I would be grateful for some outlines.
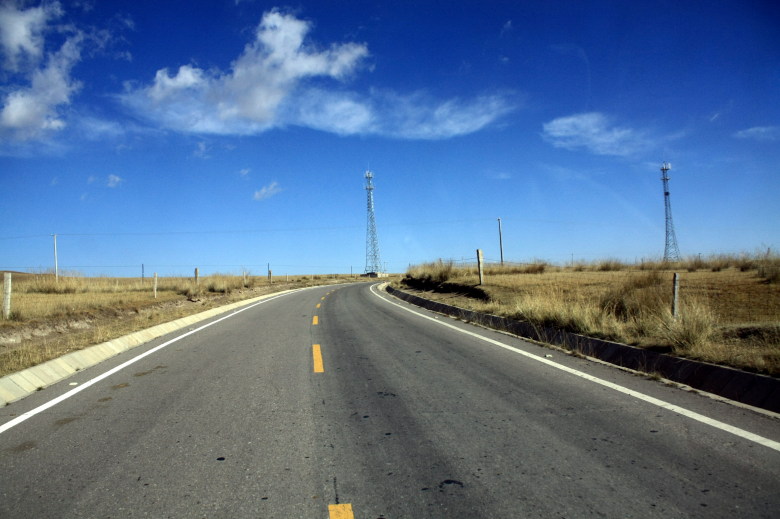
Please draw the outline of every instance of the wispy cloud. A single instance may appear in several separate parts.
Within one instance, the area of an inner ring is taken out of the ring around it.
[[[248,168],[243,168],[238,172],[240,176],[246,178],[249,174],[251,170]]]
[[[513,179],[512,174],[504,171],[498,171],[496,172],[491,172],[487,174],[488,178],[490,178],[494,180],[499,180],[501,181]]]
[[[759,126],[739,131],[734,134],[734,137],[741,139],[749,139],[763,141],[773,141],[780,140],[780,126]]]
[[[197,143],[195,151],[193,153],[194,156],[199,158],[206,159],[210,158],[210,153],[211,147],[207,142],[201,141]]]
[[[60,130],[67,125],[58,112],[61,107],[70,104],[72,96],[82,85],[71,77],[71,70],[81,59],[81,48],[85,35],[79,31],[72,31],[58,50],[50,53],[44,58],[44,34],[47,29],[47,24],[63,14],[57,2],[45,6],[26,9],[19,8],[13,3],[7,3],[0,10],[0,40],[4,58],[3,66],[7,73],[24,77],[22,84],[17,84],[6,90],[0,113],[0,135],[23,141],[36,138],[46,132]]]
[[[512,20],[507,20],[503,25],[500,32],[499,36],[503,36],[513,31],[513,29],[514,29]]]
[[[107,179],[106,186],[110,188],[115,188],[121,185],[124,181],[124,179],[114,174],[110,174]]]
[[[274,181],[258,190],[254,192],[253,198],[255,201],[259,201],[267,199],[281,192],[282,188],[279,186],[278,182]]]
[[[25,143],[44,139],[69,126],[64,115],[75,94],[81,90],[82,83],[72,76],[73,69],[82,61],[82,53],[89,55],[105,51],[114,38],[110,31],[93,29],[85,31],[59,20],[64,13],[59,2],[45,2],[39,7],[23,8],[24,2],[4,2],[0,9],[0,48],[5,85],[0,103],[0,138],[15,142],[24,150]],[[116,136],[117,128],[112,123],[102,122],[92,118],[88,118],[78,127],[88,139],[108,131]],[[47,39],[63,41],[59,48],[47,51]]]
[[[515,105],[504,95],[486,95],[470,100],[450,99],[441,101],[419,93],[403,95],[375,90],[362,94],[345,90],[342,86],[361,68],[369,54],[367,45],[355,42],[333,43],[323,51],[308,40],[311,23],[273,9],[265,14],[256,30],[254,39],[233,62],[228,72],[202,69],[190,64],[181,65],[173,72],[167,68],[158,70],[152,83],[147,85],[127,84],[121,99],[128,106],[154,124],[180,132],[202,134],[244,135],[257,134],[273,128],[297,125],[343,135],[371,134],[414,139],[439,139],[478,131],[514,109]],[[316,86],[308,85],[313,78],[324,80]]]
[[[642,132],[626,127],[614,125],[609,118],[599,112],[590,112],[557,118],[543,125],[543,138],[556,147],[572,150],[578,150],[583,149],[592,153],[600,155],[629,156],[635,153],[647,145],[647,138]]]
[[[404,96],[385,92],[381,97],[381,110],[384,114],[378,133],[400,138],[413,139],[443,139],[479,131],[515,109],[516,105],[509,102],[505,95],[487,95],[468,100],[459,99],[437,100],[423,93]]]

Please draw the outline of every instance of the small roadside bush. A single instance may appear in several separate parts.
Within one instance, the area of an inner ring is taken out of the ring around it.
[[[663,288],[663,278],[658,271],[651,271],[646,274],[633,277],[622,284],[606,292],[602,297],[599,303],[601,311],[616,318],[622,322],[660,315],[668,306],[670,298]]]
[[[453,261],[449,260],[445,261],[440,259],[435,262],[428,263],[413,267],[406,274],[407,278],[413,279],[426,284],[435,284],[439,285],[447,282],[453,277],[455,269]]]
[[[602,261],[598,263],[597,268],[598,271],[606,272],[609,271],[621,271],[626,267],[624,263],[619,260],[615,259],[608,259]]]
[[[714,314],[706,305],[699,301],[688,301],[681,305],[680,313],[677,319],[672,318],[670,313],[663,317],[660,327],[661,332],[676,353],[695,355],[701,355],[708,346],[716,328],[716,320]]]

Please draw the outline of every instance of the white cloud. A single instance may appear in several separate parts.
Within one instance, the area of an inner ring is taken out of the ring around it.
[[[645,137],[635,130],[624,127],[614,126],[606,116],[597,112],[590,112],[555,119],[543,125],[543,137],[554,146],[571,150],[585,149],[595,154],[602,155],[628,156],[638,151],[646,145]]]
[[[253,39],[233,62],[228,72],[201,69],[193,65],[182,65],[173,73],[167,68],[157,71],[153,82],[147,86],[128,85],[121,98],[125,104],[157,125],[180,132],[202,134],[249,135],[288,125],[297,125],[343,135],[372,134],[415,139],[439,139],[478,131],[515,108],[503,95],[489,95],[466,101],[457,99],[437,100],[420,94],[404,95],[375,91],[363,95],[338,88],[326,89],[324,80],[346,81],[360,66],[369,54],[366,45],[352,42],[335,44],[321,50],[307,40],[311,23],[273,9],[264,14]]]
[[[6,2],[0,8],[0,44],[4,57],[4,68],[13,71],[18,71],[23,62],[37,63],[43,57],[44,41],[43,33],[48,20],[59,17],[62,13],[59,3],[55,2],[27,9],[20,9],[12,2]]]
[[[114,174],[113,174],[108,175],[106,186],[110,188],[115,188],[119,186],[120,184],[124,182],[124,179]]]
[[[333,45],[328,49],[319,51],[303,42],[311,27],[309,23],[273,9],[264,15],[256,31],[255,40],[249,44],[232,64],[229,73],[200,69],[191,65],[182,65],[173,76],[167,69],[158,70],[151,86],[129,90],[124,97],[125,102],[159,124],[172,129],[185,132],[224,134],[253,134],[284,123],[279,116],[279,107],[295,90],[303,79],[321,77],[342,80],[352,73],[368,52],[365,45],[353,43]]]
[[[374,108],[356,95],[342,92],[330,92],[320,89],[307,89],[295,102],[286,103],[284,116],[289,123],[343,135],[375,133],[376,129],[376,116]]]
[[[274,181],[258,190],[254,192],[253,199],[259,201],[264,200],[273,196],[277,194],[282,191],[281,187],[279,186],[278,182]]]
[[[82,85],[71,77],[71,70],[81,59],[81,47],[85,35],[77,31],[68,37],[58,51],[49,53],[44,63],[40,63],[43,58],[44,47],[43,34],[47,20],[62,15],[57,2],[44,7],[19,10],[12,4],[5,5],[0,11],[0,29],[5,68],[25,75],[30,86],[17,86],[7,89],[0,112],[0,135],[6,135],[16,140],[27,140],[36,138],[46,132],[64,129],[66,125],[58,111],[71,102],[71,97]]]
[[[239,171],[239,175],[242,177],[246,177],[249,175],[250,171],[250,169],[248,168],[244,168]]]
[[[734,134],[735,138],[746,139],[750,139],[762,141],[773,141],[780,140],[780,126],[761,126],[759,127],[754,127],[740,131]]]

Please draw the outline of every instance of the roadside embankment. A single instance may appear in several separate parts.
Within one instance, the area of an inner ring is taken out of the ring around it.
[[[614,342],[593,338],[551,327],[535,325],[531,323],[469,310],[419,297],[387,285],[387,291],[400,299],[432,311],[539,342],[557,346],[622,367],[654,375],[738,402],[775,412],[780,412],[780,379],[713,364],[683,358]]]
[[[301,289],[293,289],[267,294],[197,313],[126,335],[106,342],[68,353],[64,355],[6,376],[0,378],[0,407],[4,406],[62,380],[81,370],[88,368],[128,350],[168,334],[178,331],[219,315],[227,313],[266,299]]]

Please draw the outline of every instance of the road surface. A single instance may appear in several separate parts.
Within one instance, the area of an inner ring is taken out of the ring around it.
[[[0,517],[156,517],[370,518],[727,517],[778,517],[780,506],[780,420],[769,416],[408,306],[365,283],[308,289],[268,300],[196,329],[184,330],[125,353],[0,410]]]

